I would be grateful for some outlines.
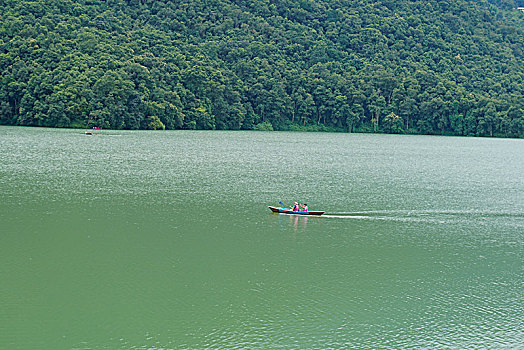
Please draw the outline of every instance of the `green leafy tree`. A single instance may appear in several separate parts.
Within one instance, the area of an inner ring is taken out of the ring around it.
[[[159,117],[155,116],[148,116],[146,119],[146,129],[153,130],[165,130],[165,126],[161,121]]]
[[[370,110],[372,116],[371,120],[373,127],[374,132],[377,132],[379,130],[380,118],[381,111],[383,111],[384,110],[386,106],[386,102],[384,97],[380,95],[376,92],[372,92],[374,93],[370,96],[368,107]]]
[[[404,132],[403,127],[403,122],[401,117],[392,112],[391,111],[384,119],[384,128],[386,132],[391,133],[402,133]]]

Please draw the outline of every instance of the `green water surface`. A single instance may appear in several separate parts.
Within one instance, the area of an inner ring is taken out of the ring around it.
[[[524,348],[524,140],[505,139],[315,133],[196,131],[100,131],[89,137],[79,130],[0,127],[0,349],[487,349]],[[326,210],[323,217],[306,217],[271,213],[267,207],[278,203],[307,202],[311,210]]]

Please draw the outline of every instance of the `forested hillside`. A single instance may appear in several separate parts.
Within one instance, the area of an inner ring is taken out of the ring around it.
[[[99,127],[121,129],[255,129],[369,131],[374,132],[524,137],[524,12],[516,9],[522,3],[510,0],[198,0],[32,0],[0,0],[0,124],[69,127]]]

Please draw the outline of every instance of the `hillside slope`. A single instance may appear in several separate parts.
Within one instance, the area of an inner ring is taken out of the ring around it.
[[[33,1],[0,0],[0,124],[69,127],[93,127],[136,129],[175,128],[220,129],[334,130],[381,132],[524,137],[524,13],[513,8],[508,1],[466,0],[442,0],[435,2],[415,0],[179,0]]]

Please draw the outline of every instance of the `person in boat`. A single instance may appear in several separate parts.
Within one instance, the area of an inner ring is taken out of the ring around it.
[[[308,206],[305,202],[303,206],[300,207],[302,207],[302,211],[304,212],[308,212]]]
[[[299,206],[298,202],[295,202],[292,208],[292,211],[299,211]]]

